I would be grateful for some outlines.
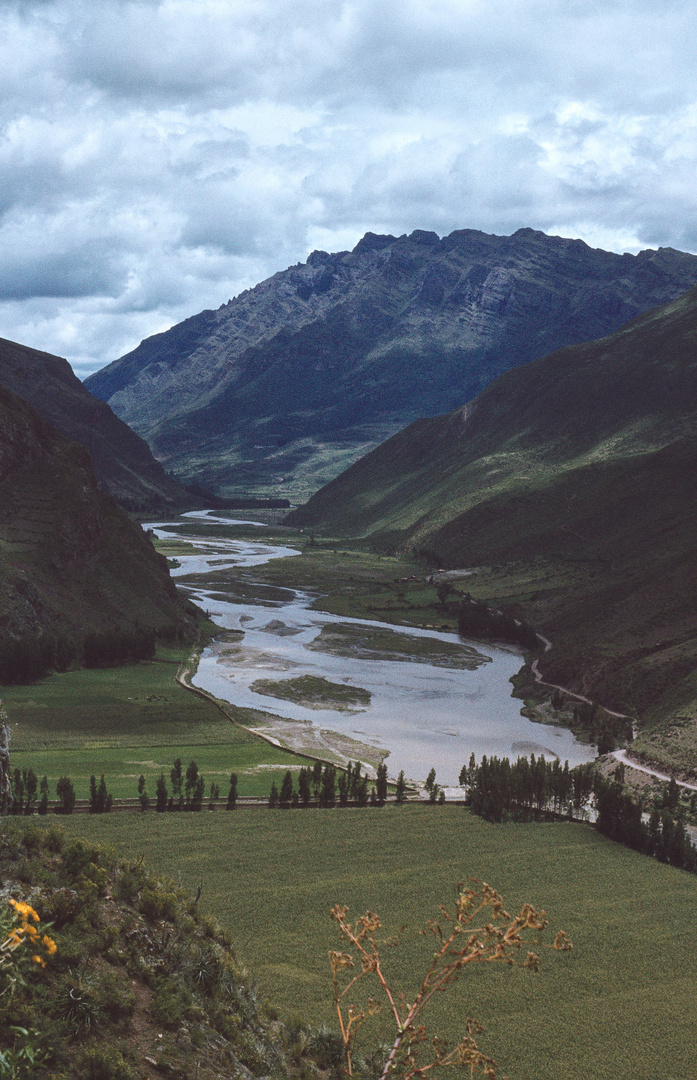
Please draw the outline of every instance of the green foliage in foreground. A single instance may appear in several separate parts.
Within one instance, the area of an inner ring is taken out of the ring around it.
[[[380,809],[340,809],[281,814],[262,809],[203,815],[125,815],[65,820],[68,831],[111,840],[129,858],[145,852],[156,873],[181,874],[186,886],[203,882],[201,906],[218,918],[282,1016],[334,1023],[327,952],[340,946],[328,912],[337,903],[346,903],[353,918],[370,909],[381,912],[387,937],[406,925],[403,944],[390,953],[390,973],[408,991],[421,977],[429,945],[415,933],[452,893],[454,882],[474,876],[496,887],[513,909],[526,900],[546,910],[554,927],[565,929],[575,946],[571,955],[543,954],[540,975],[485,967],[472,972],[437,1001],[432,1027],[455,1039],[468,1015],[479,1018],[487,1028],[479,1042],[512,1080],[680,1080],[697,1074],[697,940],[692,931],[697,890],[694,878],[605,839],[589,826],[563,823],[492,825],[457,807],[403,806]],[[409,959],[414,940],[420,956]]]
[[[34,934],[33,939],[3,952],[0,978],[0,1078],[62,1080],[146,1080],[153,1075],[216,1077],[225,1080],[247,1075],[288,1076],[278,1029],[272,1027],[246,972],[235,959],[228,939],[213,920],[200,914],[196,900],[171,882],[153,877],[141,860],[118,859],[110,847],[79,840],[66,841],[59,828],[0,821],[0,870],[4,883]],[[0,940],[9,945],[7,911],[11,911],[7,896],[0,901]],[[33,970],[29,954],[38,952]],[[43,936],[45,926],[51,926],[51,937]]]

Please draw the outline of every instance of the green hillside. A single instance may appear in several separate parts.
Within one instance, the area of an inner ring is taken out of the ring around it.
[[[555,645],[541,662],[546,677],[598,698],[605,704],[637,716],[645,726],[682,717],[668,741],[663,736],[643,748],[667,762],[697,769],[696,560],[693,552],[697,502],[697,289],[638,319],[607,339],[562,350],[501,377],[468,405],[446,416],[415,422],[324,488],[289,519],[297,525],[366,538],[376,547],[420,554],[431,566],[476,568],[466,585],[474,596],[518,608]]]

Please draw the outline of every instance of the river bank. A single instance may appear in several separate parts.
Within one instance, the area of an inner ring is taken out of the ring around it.
[[[462,641],[454,631],[349,616],[351,589],[327,599],[318,589],[296,588],[303,552],[287,543],[249,537],[270,527],[250,520],[241,526],[219,516],[197,512],[176,523],[154,523],[155,534],[169,545],[174,539],[197,546],[197,553],[176,555],[181,565],[172,571],[179,585],[226,632],[203,651],[192,683],[220,699],[258,713],[261,722],[249,727],[284,746],[341,763],[359,759],[372,768],[385,759],[392,778],[402,769],[409,778],[422,783],[432,767],[443,787],[456,787],[460,769],[471,753],[515,757],[535,753],[579,764],[593,758],[593,752],[566,729],[539,726],[520,714],[520,702],[511,697],[510,678],[519,670],[523,655],[518,648]],[[293,686],[307,677],[355,692],[354,705],[338,707],[335,699],[311,703],[293,698]],[[393,595],[399,607],[400,582],[393,588],[391,563],[380,565],[373,555],[364,559],[380,608],[389,608]],[[332,552],[328,552],[320,585],[328,586]],[[293,588],[284,583],[284,566],[292,565]],[[358,566],[363,557],[357,552],[340,554]],[[332,603],[339,612],[326,611]]]

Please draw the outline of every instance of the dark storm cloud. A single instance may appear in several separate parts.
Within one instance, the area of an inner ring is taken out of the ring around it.
[[[502,233],[527,225],[621,251],[668,244],[695,250],[697,102],[693,7],[684,0],[604,0],[602,5],[581,0],[350,0],[19,0],[0,4],[0,334],[67,355],[83,373],[130,349],[143,336],[232,295],[312,250],[352,247],[366,229],[394,232],[471,227]]]

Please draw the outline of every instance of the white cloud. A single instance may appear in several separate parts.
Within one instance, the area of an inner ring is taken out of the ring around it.
[[[0,5],[0,334],[65,355],[82,371],[100,366],[136,345],[140,338],[228,297],[317,248],[351,248],[366,230],[394,232],[472,227],[503,234],[525,225],[582,238],[620,251],[661,244],[697,249],[694,175],[697,162],[697,96],[693,7],[684,0],[607,0],[601,5],[583,0],[230,0],[18,0]]]

